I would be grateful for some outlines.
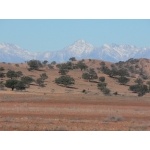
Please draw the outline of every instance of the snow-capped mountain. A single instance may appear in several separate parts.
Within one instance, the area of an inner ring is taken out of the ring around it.
[[[59,62],[63,62],[68,61],[70,57],[76,57],[76,59],[100,59],[106,61],[114,62],[121,61],[125,61],[131,58],[150,58],[150,48],[139,48],[135,46],[131,45],[125,45],[109,44],[105,44],[100,47],[95,47],[91,44],[83,40],[79,40],[74,43],[73,44],[58,51],[51,51],[40,53],[33,53],[23,49],[16,45],[10,44],[3,44],[5,43],[0,44],[0,62],[22,62],[33,59],[38,59],[42,61],[44,60],[48,60],[49,62],[54,61]]]
[[[7,43],[3,43],[1,44],[0,45],[0,62],[23,62],[27,60],[34,59],[35,59],[37,54],[36,53],[32,53],[21,48],[19,46]]]

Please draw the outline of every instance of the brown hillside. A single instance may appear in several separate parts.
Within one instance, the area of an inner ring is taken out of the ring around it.
[[[87,81],[87,80],[82,79],[82,74],[86,71],[82,71],[79,69],[74,69],[69,71],[68,75],[69,75],[75,79],[75,83],[72,87],[74,88],[68,88],[60,86],[55,83],[55,78],[62,76],[58,73],[59,71],[55,64],[54,69],[49,69],[48,66],[43,67],[40,71],[35,70],[29,71],[28,70],[29,66],[25,63],[24,64],[20,64],[0,63],[0,67],[4,67],[5,68],[4,73],[5,73],[9,70],[20,71],[22,72],[24,76],[30,76],[36,79],[40,77],[40,74],[45,73],[48,75],[48,79],[45,80],[45,87],[40,87],[35,83],[25,90],[26,92],[31,93],[38,93],[36,94],[43,93],[47,94],[50,93],[64,93],[81,94],[83,90],[86,90],[86,94],[94,94],[103,95],[103,94],[97,87],[97,83]],[[131,60],[122,63],[121,67],[128,69],[131,74],[129,78],[130,78],[130,82],[126,85],[123,85],[119,84],[116,78],[112,78],[108,75],[103,73],[99,68],[101,67],[100,64],[103,61],[97,60],[84,60],[84,63],[90,68],[94,68],[97,73],[98,77],[104,76],[105,78],[105,82],[107,83],[107,87],[111,90],[111,94],[115,93],[113,92],[118,92],[118,94],[126,96],[135,96],[136,94],[131,92],[129,89],[129,85],[133,84],[136,77],[147,76],[145,82],[149,80],[150,70],[150,60],[146,59],[137,59],[135,60]],[[108,62],[105,62],[105,65],[109,68],[111,68],[112,63]],[[137,68],[139,68],[133,72],[130,71],[131,65],[134,69]],[[1,79],[4,83],[8,78],[6,77],[2,79]],[[5,88],[6,91],[10,91],[11,93],[11,89]],[[120,67],[118,63],[114,64],[118,67]],[[78,63],[78,61],[75,61],[74,64]],[[98,78],[97,80],[93,80],[98,82]],[[140,72],[142,69],[142,75],[141,72]],[[149,94],[146,95],[149,96]]]

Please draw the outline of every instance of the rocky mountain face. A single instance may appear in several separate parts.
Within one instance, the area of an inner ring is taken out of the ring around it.
[[[131,45],[125,45],[109,44],[105,44],[100,47],[96,47],[91,44],[86,42],[83,40],[79,40],[77,41],[71,45],[61,50],[57,51],[53,51],[38,53],[29,52],[29,51],[23,49],[16,45],[5,43],[0,44],[0,62],[22,62],[33,59],[38,59],[42,61],[44,60],[48,60],[49,62],[54,61],[59,62],[63,62],[68,61],[70,57],[76,57],[76,59],[100,59],[105,61],[116,62],[121,61],[125,61],[131,58],[150,58],[150,48],[139,48],[135,46]]]

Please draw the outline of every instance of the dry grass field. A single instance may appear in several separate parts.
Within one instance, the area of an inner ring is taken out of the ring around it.
[[[133,84],[134,78],[131,78],[128,85],[122,85],[117,82],[114,78],[111,78],[107,75],[97,70],[98,77],[104,76],[108,87],[111,91],[111,96],[105,96],[97,87],[97,83],[87,81],[82,79],[82,75],[83,71],[77,69],[69,71],[68,75],[72,76],[75,80],[75,84],[70,88],[60,86],[55,83],[55,78],[59,77],[58,68],[50,69],[45,67],[40,71],[34,70],[29,72],[25,63],[17,65],[13,64],[1,63],[0,66],[5,68],[5,73],[9,70],[22,71],[24,75],[33,77],[35,80],[39,77],[41,73],[45,73],[48,75],[48,79],[45,80],[45,86],[40,88],[37,84],[30,85],[30,87],[23,91],[11,91],[11,89],[7,88],[0,90],[0,130],[4,131],[5,130],[10,131],[14,130],[31,131],[72,131],[77,131],[88,130],[92,131],[125,130],[125,131],[132,130],[150,130],[150,92],[139,98],[136,93],[134,93],[129,90],[129,85]],[[93,61],[85,60],[85,63],[90,67],[96,69],[99,65],[100,61]],[[144,66],[148,68],[146,73],[149,74],[149,65],[144,65]],[[9,78],[5,77],[6,78],[0,79],[5,82]],[[113,95],[114,92],[118,92],[118,95]],[[112,65],[108,61],[107,66]],[[143,63],[140,62],[141,66],[143,68]],[[86,93],[81,92],[86,89]]]
[[[123,130],[127,131],[130,130],[150,130],[150,103],[149,98],[130,97],[112,96],[108,96],[106,97],[97,95],[73,94],[35,94],[17,93],[8,92],[4,93],[0,93],[0,130],[15,130],[30,131],[34,130],[39,131],[39,130],[50,131],[77,131],[87,130],[93,131],[97,130],[101,131],[116,130],[114,131]]]

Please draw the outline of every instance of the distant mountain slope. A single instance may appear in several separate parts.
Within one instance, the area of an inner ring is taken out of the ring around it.
[[[23,62],[27,60],[34,59],[35,59],[37,54],[36,53],[32,53],[21,48],[19,46],[7,43],[4,43],[0,44],[0,61],[3,62]]]
[[[102,45],[104,46],[99,47],[95,47],[91,44],[86,42],[83,40],[79,40],[77,41],[71,45],[61,50],[57,51],[51,51],[39,53],[33,53],[25,50],[16,45],[10,44],[3,44],[5,43],[0,44],[0,61],[3,62],[22,62],[33,59],[46,60],[50,62],[52,61],[63,62],[67,61],[71,57],[75,57],[78,59],[90,59],[88,58],[95,59],[100,59],[105,61],[116,62],[121,61],[125,61],[131,58],[150,58],[150,48],[139,48],[135,46],[131,45],[127,45],[107,44]]]

